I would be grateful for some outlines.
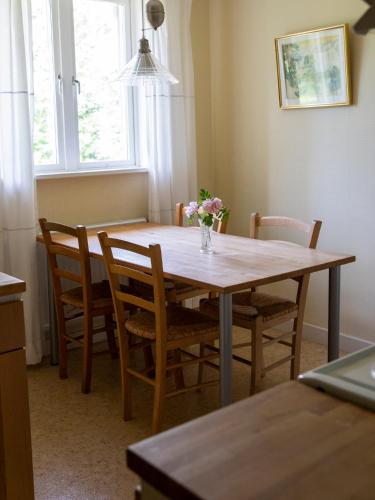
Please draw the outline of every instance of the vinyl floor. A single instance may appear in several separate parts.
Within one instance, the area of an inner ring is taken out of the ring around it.
[[[28,369],[36,500],[104,500],[133,499],[137,478],[126,466],[125,453],[127,446],[150,435],[153,398],[152,387],[138,381],[133,382],[133,420],[125,423],[120,417],[120,381],[118,360],[111,360],[108,353],[95,355],[93,369],[93,392],[84,396],[80,391],[81,350],[70,352],[69,363],[69,379],[59,380],[57,367],[52,367],[47,361],[42,365]],[[167,400],[163,428],[168,429],[217,409],[219,404],[217,387],[211,387],[201,392],[192,392]],[[326,362],[326,347],[304,340],[302,351],[302,371],[316,367]],[[234,401],[247,397],[249,385],[249,367],[234,362],[233,380]],[[288,380],[290,365],[286,364],[268,373],[262,382],[262,391],[271,387]],[[285,348],[281,346],[273,346],[268,354],[267,362],[283,356]],[[197,367],[189,367],[184,374],[187,382],[194,383],[197,371]],[[234,334],[240,342],[248,338],[244,330],[236,329]],[[207,367],[207,377],[217,377],[217,373]]]

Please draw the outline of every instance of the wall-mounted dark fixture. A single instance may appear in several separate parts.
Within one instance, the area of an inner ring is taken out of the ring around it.
[[[371,6],[367,11],[354,26],[354,30],[357,34],[366,35],[371,30],[375,29],[375,0],[364,0],[367,4]]]
[[[156,30],[162,25],[165,19],[165,12],[163,4],[160,0],[149,0],[146,6],[147,15],[150,25]]]

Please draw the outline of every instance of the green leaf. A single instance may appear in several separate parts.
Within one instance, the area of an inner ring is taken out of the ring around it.
[[[200,189],[198,203],[200,205],[202,205],[203,201],[207,200],[212,198],[212,196],[210,192],[204,189]]]

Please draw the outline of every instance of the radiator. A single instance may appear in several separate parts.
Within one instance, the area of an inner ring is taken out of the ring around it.
[[[99,229],[105,227],[110,227],[120,225],[128,225],[147,222],[147,220],[144,216],[140,218],[128,219],[124,220],[112,221],[112,222],[96,224],[87,225],[86,228],[89,229]]]

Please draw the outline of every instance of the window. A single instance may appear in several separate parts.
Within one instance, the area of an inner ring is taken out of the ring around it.
[[[134,112],[133,91],[115,81],[117,74],[131,57],[130,8],[127,0],[32,0],[33,18],[33,45],[35,98],[34,115],[34,160],[37,172],[70,171],[127,167],[135,164]]]

